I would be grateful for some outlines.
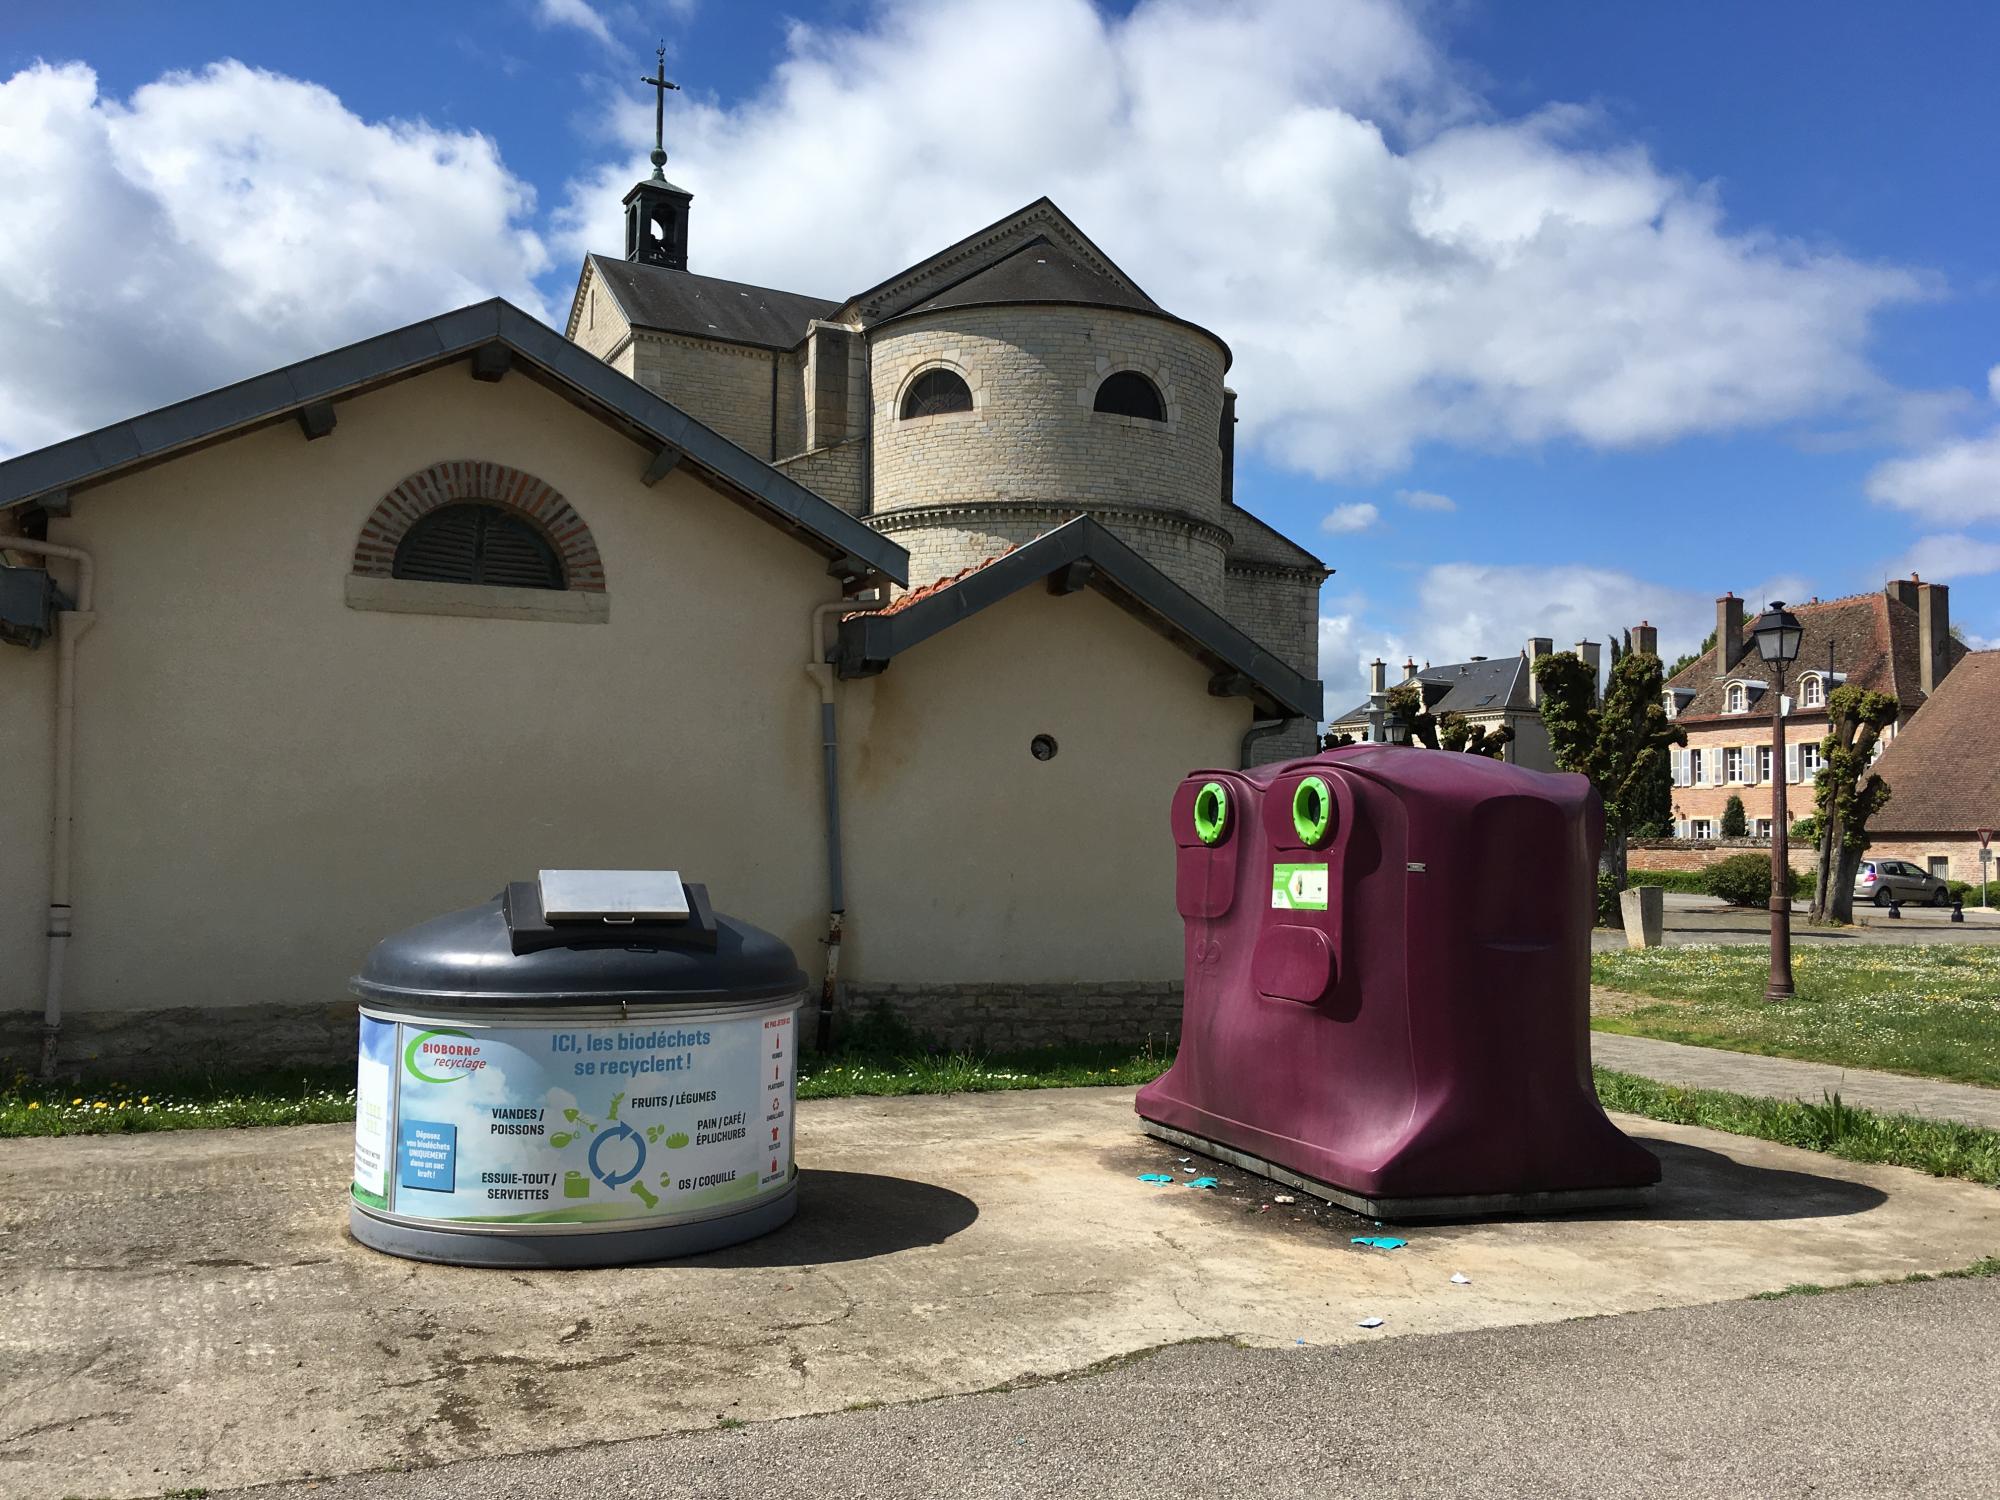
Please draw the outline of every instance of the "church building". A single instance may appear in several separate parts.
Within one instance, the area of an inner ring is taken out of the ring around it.
[[[0,463],[0,1060],[62,1074],[124,1075],[340,1058],[354,1046],[346,981],[378,938],[550,868],[674,868],[796,949],[827,1025],[881,1007],[934,1037],[991,1048],[1168,1033],[1177,1024],[1183,955],[1166,811],[1182,775],[1310,751],[1323,704],[1313,662],[1321,562],[1234,503],[1229,349],[1218,336],[1162,309],[1045,198],[842,301],[757,287],[690,271],[690,196],[664,178],[628,194],[625,255],[586,258],[563,335],[501,300],[459,309]]]

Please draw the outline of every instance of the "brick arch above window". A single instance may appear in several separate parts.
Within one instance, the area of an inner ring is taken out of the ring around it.
[[[406,477],[379,500],[362,526],[354,551],[351,573],[358,577],[390,579],[397,548],[408,530],[423,516],[446,505],[469,502],[497,505],[525,517],[544,535],[560,557],[568,590],[604,593],[606,586],[602,559],[588,526],[562,494],[532,474],[504,465],[478,460],[454,460],[437,463]]]

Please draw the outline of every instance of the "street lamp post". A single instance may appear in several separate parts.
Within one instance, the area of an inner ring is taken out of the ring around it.
[[[1792,999],[1794,992],[1790,945],[1791,903],[1789,889],[1788,813],[1786,796],[1784,697],[1786,668],[1798,655],[1802,631],[1799,623],[1780,602],[1773,602],[1751,627],[1762,661],[1775,668],[1776,678],[1773,707],[1773,751],[1772,774],[1773,799],[1770,908],[1771,920],[1770,965],[1765,1001],[1774,1002]]]

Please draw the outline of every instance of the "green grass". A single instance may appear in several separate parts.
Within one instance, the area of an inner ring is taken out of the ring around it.
[[[0,1088],[0,1137],[81,1135],[163,1130],[342,1122],[354,1118],[354,1073],[351,1066],[167,1079],[148,1084],[41,1085],[22,1073]]]
[[[1747,1300],[1772,1301],[1795,1297],[1807,1297],[1886,1286],[1908,1285],[1943,1280],[2000,1278],[2000,1258],[1986,1257],[1965,1267],[1934,1273],[1914,1273],[1908,1276],[1874,1280],[1860,1280],[1832,1285],[1809,1283],[1793,1284],[1780,1290],[1752,1294]]]
[[[178,1079],[143,1085],[113,1084],[46,1086],[19,1075],[0,1089],[0,1136],[56,1136],[352,1121],[354,1114],[353,1070],[349,1067]],[[988,1056],[925,1050],[913,1040],[901,1039],[891,1044],[803,1056],[799,1062],[797,1092],[800,1099],[936,1094],[1144,1083],[1164,1072],[1173,1054],[1152,1048],[1070,1046]]]
[[[1594,1070],[1598,1095],[1605,1108],[1670,1123],[1697,1126],[1821,1152],[1852,1161],[1908,1167],[1935,1175],[2000,1186],[2000,1132],[1950,1121],[1878,1113],[1847,1105],[1838,1094],[1825,1095],[1819,1103],[1775,1099],[1665,1084],[1631,1074],[1600,1068]]]
[[[2000,946],[1857,944],[1851,947],[1803,946],[1794,948],[1795,999],[1771,1006],[1761,999],[1768,974],[1768,953],[1758,945],[1704,945],[1604,952],[1592,956],[1594,984],[1660,999],[1662,1003],[1594,1020],[1597,1029],[1735,1050],[2000,1087]]]

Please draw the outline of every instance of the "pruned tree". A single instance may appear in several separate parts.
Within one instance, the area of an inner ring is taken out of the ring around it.
[[[1387,713],[1407,730],[1410,743],[1433,749],[1498,758],[1504,746],[1515,737],[1513,730],[1505,726],[1494,728],[1474,724],[1464,715],[1453,710],[1435,716],[1425,708],[1420,685],[1414,682],[1404,682],[1391,689],[1387,697]]]
[[[1335,733],[1330,731],[1322,736],[1320,748],[1324,750],[1332,750],[1352,745],[1358,742],[1352,733]]]
[[[1626,884],[1626,844],[1631,830],[1644,816],[1669,747],[1686,743],[1686,731],[1667,717],[1661,702],[1664,673],[1657,655],[1614,650],[1615,659],[1601,701],[1593,669],[1573,651],[1539,657],[1532,666],[1540,694],[1542,719],[1557,767],[1587,776],[1603,800],[1606,838],[1599,868],[1622,890]]]
[[[1732,794],[1727,799],[1721,818],[1720,832],[1723,838],[1741,838],[1747,836],[1748,822],[1745,806],[1740,795]]]
[[[1866,825],[1890,800],[1890,786],[1869,768],[1881,731],[1896,720],[1900,704],[1889,695],[1844,684],[1827,696],[1828,731],[1820,746],[1821,765],[1815,779],[1815,815],[1818,821],[1817,880],[1809,919],[1814,922],[1852,922],[1853,886],[1863,852],[1867,846]]]

